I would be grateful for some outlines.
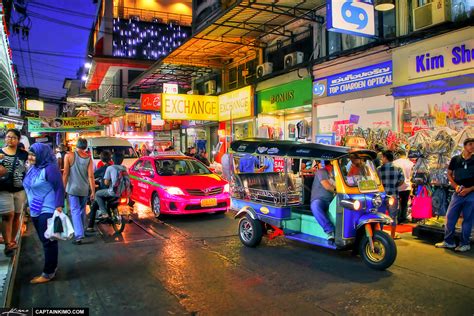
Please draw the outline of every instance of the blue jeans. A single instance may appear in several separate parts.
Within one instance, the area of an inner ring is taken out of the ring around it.
[[[71,212],[71,216],[74,229],[75,238],[76,240],[84,238],[85,211],[87,201],[87,197],[69,195],[69,204]]]
[[[473,223],[474,201],[474,192],[470,192],[467,196],[462,197],[454,193],[452,197],[451,201],[449,205],[446,217],[447,221],[445,229],[445,236],[444,240],[446,243],[453,244],[455,243],[454,237],[456,224],[462,212],[463,217],[462,228],[461,241],[460,245],[470,245],[470,237]]]
[[[35,228],[37,232],[39,238],[43,246],[44,254],[44,263],[43,274],[51,278],[54,277],[58,263],[58,240],[45,239],[44,234],[47,229],[47,220],[53,216],[53,213],[43,213],[36,217],[32,217],[32,221]]]
[[[329,233],[334,232],[335,229],[334,226],[329,220],[326,214],[328,212],[330,203],[322,200],[313,200],[311,203],[311,210],[315,218],[322,228],[323,228],[324,232]]]

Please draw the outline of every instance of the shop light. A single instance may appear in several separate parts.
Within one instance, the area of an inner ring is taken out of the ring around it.
[[[380,11],[388,11],[394,9],[395,6],[394,1],[395,0],[376,0],[375,3],[375,10]]]
[[[87,81],[88,77],[87,75],[83,75],[82,77],[82,81]]]
[[[92,66],[93,65],[89,62],[86,62],[84,66],[86,69],[90,69]]]

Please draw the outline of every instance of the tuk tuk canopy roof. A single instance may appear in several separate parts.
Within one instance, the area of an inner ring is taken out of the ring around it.
[[[305,158],[321,160],[332,160],[340,158],[350,154],[368,155],[371,159],[376,159],[376,153],[369,150],[363,150],[353,151],[348,147],[337,146],[311,143],[301,143],[294,141],[287,141],[273,140],[262,138],[250,138],[232,142],[230,146],[232,153],[250,154],[274,156],[279,156],[297,158]]]

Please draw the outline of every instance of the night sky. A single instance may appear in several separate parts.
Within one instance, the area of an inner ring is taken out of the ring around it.
[[[40,89],[40,95],[44,97],[60,98],[65,96],[66,90],[62,88],[64,78],[77,78],[76,72],[86,61],[87,45],[91,27],[96,13],[96,4],[91,0],[24,0],[27,5],[27,14],[30,19],[30,31],[27,39],[22,40],[22,34],[16,34],[11,28],[10,33],[10,44],[13,50],[13,63],[17,65],[21,87],[36,87]],[[21,16],[15,10],[12,14],[11,26],[20,20]],[[25,25],[29,24],[27,19],[21,24]],[[21,53],[15,49],[30,51]],[[39,54],[33,53],[39,51],[47,54]],[[62,55],[64,56],[52,56],[48,54]]]

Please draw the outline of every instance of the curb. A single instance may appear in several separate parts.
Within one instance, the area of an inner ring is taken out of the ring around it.
[[[0,305],[3,307],[10,307],[11,302],[13,294],[14,283],[16,275],[18,262],[20,257],[21,245],[23,229],[23,225],[28,225],[24,221],[25,217],[25,213],[23,211],[20,220],[21,225],[20,228],[19,233],[17,237],[17,243],[18,247],[14,255],[10,260],[8,270],[3,288],[3,290],[0,294]]]

